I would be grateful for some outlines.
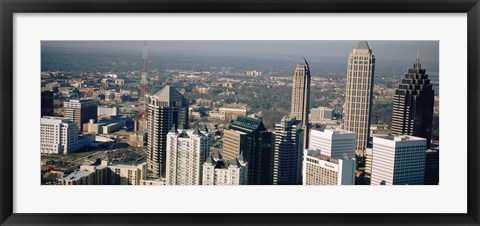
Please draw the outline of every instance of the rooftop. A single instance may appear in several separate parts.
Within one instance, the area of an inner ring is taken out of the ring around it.
[[[359,41],[357,45],[356,49],[364,49],[371,50],[371,49],[367,41]]]
[[[87,176],[93,173],[94,172],[86,171],[75,171],[70,174],[62,178],[62,179],[67,180],[74,180],[74,181]]]
[[[427,140],[424,138],[414,136],[406,135],[397,135],[395,136],[388,136],[378,137],[374,137],[374,139],[381,139],[393,141],[397,142],[400,141],[414,141]]]
[[[326,161],[331,162],[337,164],[338,164],[339,160],[331,157],[327,155],[322,154],[321,155],[319,150],[308,150],[307,152],[309,157],[315,158],[317,159]]]
[[[179,92],[173,87],[169,86],[165,86],[165,87],[153,95],[154,96],[160,99],[165,100],[179,99],[183,99],[183,95]]]
[[[117,164],[113,164],[108,166],[110,168],[114,168],[129,169],[137,169],[138,167],[134,165],[125,165]]]
[[[260,127],[263,127],[263,124],[261,120],[256,118],[246,117],[248,116],[243,116],[239,115],[235,121],[233,121],[232,125],[235,125],[248,128],[254,130]]]

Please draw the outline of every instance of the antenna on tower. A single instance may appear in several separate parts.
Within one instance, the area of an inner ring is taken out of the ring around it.
[[[419,56],[419,52],[417,49],[417,53],[416,62],[414,66],[414,69],[420,69],[421,68]]]
[[[144,41],[143,52],[142,59],[141,78],[141,88],[144,88],[140,90],[143,91],[142,96],[146,95],[146,86],[148,82],[148,54],[147,41]]]
[[[137,125],[135,130],[137,131],[138,130],[140,121],[145,120],[146,112],[146,101],[147,101],[145,97],[147,93],[148,77],[148,50],[147,41],[144,41],[143,48],[142,60],[141,77],[140,87],[139,100],[143,106],[143,109],[139,112],[135,118],[136,125]]]

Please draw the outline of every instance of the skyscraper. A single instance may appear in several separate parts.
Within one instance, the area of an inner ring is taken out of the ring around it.
[[[405,134],[425,138],[427,141],[427,148],[429,148],[431,139],[434,101],[434,91],[427,74],[425,73],[425,69],[421,69],[421,66],[419,58],[417,53],[416,63],[412,66],[414,67],[408,69],[397,88],[394,96],[392,114],[392,134],[398,135]]]
[[[369,139],[371,111],[374,80],[374,74],[375,58],[367,41],[360,41],[355,49],[353,49],[348,58],[347,77],[344,112],[344,122],[343,129],[357,133],[356,134],[356,153],[363,155]]]
[[[209,145],[207,136],[202,133],[198,128],[193,129],[195,130],[177,129],[174,124],[167,136],[166,165],[166,185],[201,185],[203,177],[202,176],[203,171],[202,166],[206,159],[209,151]]]
[[[303,57],[302,61],[297,64],[294,74],[293,79],[292,91],[291,102],[291,115],[302,121],[302,126],[305,136],[303,147],[306,148],[308,147],[308,133],[309,133],[308,129],[310,105],[310,86],[311,78],[309,66],[308,62]]]
[[[275,126],[275,144],[273,164],[273,185],[298,185],[302,183],[302,173],[303,147],[304,132],[302,128],[302,122],[293,116],[284,116]]]
[[[252,118],[239,115],[235,121],[233,121],[228,130],[224,130],[224,141],[222,154],[225,160],[232,160],[241,154],[248,164],[248,184],[261,185],[271,184],[272,166],[273,137],[272,133],[267,130],[260,119]]]
[[[168,132],[174,124],[178,128],[188,128],[188,105],[186,99],[174,88],[169,86],[168,85],[154,95],[147,95],[148,106],[147,109],[147,135],[147,167],[152,177],[165,177],[166,174],[165,169],[167,137]]]
[[[396,136],[376,137],[373,138],[373,148],[371,185],[424,185],[424,179],[426,148],[426,139],[407,135]]]
[[[68,102],[64,102],[65,113],[65,117],[73,120],[77,125],[78,129],[82,132],[84,123],[88,123],[90,119],[97,120],[97,111],[98,103],[94,100],[90,98],[83,98],[75,100],[71,100]]]

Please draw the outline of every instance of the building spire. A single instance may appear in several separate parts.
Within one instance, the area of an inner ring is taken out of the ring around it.
[[[420,69],[421,67],[419,56],[419,51],[417,51],[416,64],[415,62],[414,69]]]

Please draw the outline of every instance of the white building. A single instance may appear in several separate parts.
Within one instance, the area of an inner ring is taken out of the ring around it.
[[[166,185],[200,185],[202,181],[202,165],[205,161],[209,150],[209,144],[207,136],[204,134],[197,128],[193,130],[176,129],[174,125],[167,135],[166,156]]]
[[[75,122],[70,119],[57,117],[45,116],[41,118],[41,153],[48,154],[68,154],[78,150],[78,129]]]
[[[407,135],[398,135],[400,136],[373,137],[372,166],[371,185],[422,185],[424,182],[425,156],[426,146],[426,139]]]
[[[114,117],[118,116],[118,109],[117,107],[99,106],[98,107],[98,117],[109,117],[114,116]]]
[[[248,76],[251,76],[258,77],[262,76],[262,72],[254,70],[250,70],[252,71],[247,71],[244,73]]]
[[[314,108],[310,110],[310,121],[316,122],[320,122],[326,120],[332,120],[333,116],[333,110],[332,108],[322,107],[317,107],[319,108]]]
[[[242,155],[239,156],[231,160],[224,160],[222,156],[216,149],[207,159],[203,165],[203,178],[202,185],[248,185],[248,166]]]
[[[348,159],[336,159],[326,155],[320,154],[320,151],[316,150],[309,150],[306,154],[304,159],[303,170],[303,185],[355,185],[355,170],[356,166],[354,158]]]
[[[320,150],[322,154],[331,157],[335,159],[348,159],[355,158],[355,154],[356,136],[355,132],[339,129],[326,129],[322,131],[318,129],[312,128],[310,132],[310,144],[309,149],[314,150]]]

